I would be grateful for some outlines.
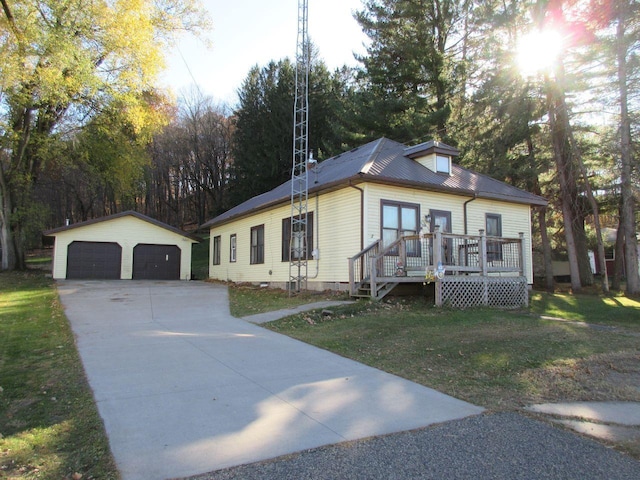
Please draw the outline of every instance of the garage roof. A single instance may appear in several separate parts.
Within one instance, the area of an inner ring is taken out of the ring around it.
[[[201,239],[182,230],[169,225],[135,211],[130,210],[119,213],[76,223],[70,225],[52,229],[44,232],[44,236],[54,236],[58,233],[99,223],[108,221],[128,216],[132,216],[136,218],[172,232],[178,235],[186,237],[196,242],[200,242]]]

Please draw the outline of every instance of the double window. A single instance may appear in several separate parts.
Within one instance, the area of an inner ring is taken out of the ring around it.
[[[260,264],[264,263],[264,224],[257,226],[251,228],[250,253],[250,264]]]
[[[313,241],[313,233],[314,227],[313,212],[309,212],[301,218],[306,221],[306,236],[302,231],[304,227],[303,222],[293,221],[293,227],[294,231],[292,236],[292,226],[291,217],[282,219],[282,261],[285,262],[291,261],[291,259],[302,260],[307,260],[314,248]]]
[[[383,243],[385,247],[389,245],[402,236],[415,235],[418,233],[419,217],[419,205],[413,204],[397,203],[386,201],[382,201],[382,235]],[[407,255],[414,256],[419,256],[419,241],[416,240],[407,242]]]

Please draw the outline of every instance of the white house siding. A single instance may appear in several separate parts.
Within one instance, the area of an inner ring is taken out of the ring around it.
[[[452,233],[459,234],[464,234],[464,204],[472,198],[463,196],[378,184],[367,184],[365,188],[367,201],[365,228],[365,246],[369,245],[379,239],[381,235],[381,219],[380,206],[382,200],[404,203],[419,204],[421,220],[433,209],[451,212],[452,228]],[[529,284],[533,283],[530,206],[505,202],[487,200],[483,199],[475,199],[467,204],[467,233],[471,235],[478,235],[480,229],[485,229],[485,214],[490,213],[500,214],[502,218],[502,236],[518,238],[521,231],[525,234],[526,262],[526,274]]]
[[[289,279],[289,262],[282,262],[282,219],[291,217],[291,207],[289,202],[221,226],[215,226],[210,229],[210,259],[209,274],[211,278],[226,281],[256,283],[266,282],[273,286],[285,287]],[[313,212],[314,230],[314,247],[319,253],[319,260],[309,259],[307,267],[308,289],[341,288],[338,283],[348,284],[348,257],[356,254],[360,249],[360,192],[352,188],[345,188],[337,191],[308,197],[308,211]],[[250,264],[250,228],[264,224],[265,237],[264,264]],[[221,237],[220,265],[213,265],[213,239],[217,236]],[[236,234],[236,262],[230,262],[230,236]]]
[[[125,216],[55,233],[55,252],[53,262],[53,279],[66,279],[68,245],[75,241],[100,242],[116,242],[122,247],[121,279],[131,279],[133,267],[133,248],[139,244],[158,244],[177,245],[181,251],[180,279],[189,280],[191,275],[191,246],[196,241],[132,216]]]

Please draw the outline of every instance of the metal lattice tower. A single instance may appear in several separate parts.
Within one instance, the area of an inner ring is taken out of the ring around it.
[[[293,149],[293,161],[291,183],[291,227],[289,280],[289,292],[307,289],[307,259],[309,255],[307,241],[308,182],[307,164],[309,159],[308,140],[308,92],[310,60],[308,33],[308,0],[298,0],[298,26],[296,56],[295,87],[294,116]]]

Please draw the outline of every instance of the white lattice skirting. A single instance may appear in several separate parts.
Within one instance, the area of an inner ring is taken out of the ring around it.
[[[457,308],[466,308],[478,306],[490,306],[508,308],[519,308],[528,306],[528,285],[525,277],[493,277],[471,276],[446,276],[436,283],[436,304],[440,306],[445,305]]]

